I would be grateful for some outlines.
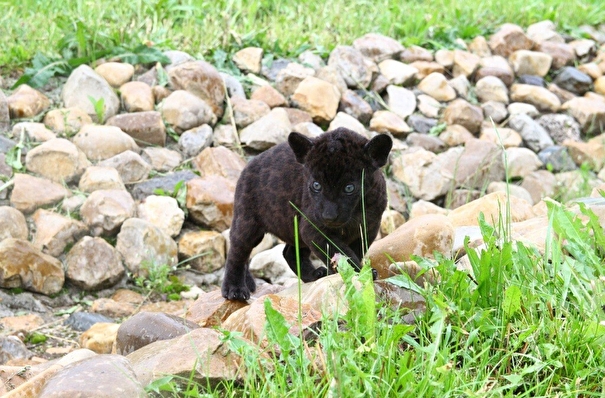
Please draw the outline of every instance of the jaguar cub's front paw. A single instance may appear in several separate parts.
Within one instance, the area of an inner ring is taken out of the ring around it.
[[[378,271],[376,269],[372,268],[372,276],[374,281],[378,279]]]
[[[313,280],[316,280],[325,277],[327,274],[327,268],[323,267],[319,267],[313,271],[313,276],[315,279]]]
[[[247,286],[227,285],[224,284],[222,287],[222,296],[228,300],[246,301],[250,298],[250,294],[251,296],[250,290]]]

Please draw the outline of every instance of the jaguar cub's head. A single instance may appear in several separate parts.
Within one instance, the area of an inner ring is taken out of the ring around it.
[[[362,190],[367,193],[374,184],[376,178],[383,178],[380,173],[375,173],[378,169],[386,164],[392,145],[392,139],[386,135],[378,135],[370,140],[346,128],[339,128],[330,132],[325,133],[314,139],[310,139],[300,133],[290,133],[288,140],[289,144],[295,154],[297,161],[305,166],[305,189],[308,190],[306,197],[310,199],[302,210],[306,216],[328,228],[340,228],[350,223],[359,224],[361,220],[360,204]],[[365,178],[362,185],[362,174]]]

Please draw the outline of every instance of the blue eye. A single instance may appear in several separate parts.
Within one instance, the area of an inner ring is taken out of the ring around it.
[[[312,184],[312,189],[317,192],[319,192],[322,188],[321,184],[316,181],[315,180]]]
[[[354,192],[355,188],[355,186],[353,184],[349,184],[345,186],[344,191],[345,193],[349,194]]]

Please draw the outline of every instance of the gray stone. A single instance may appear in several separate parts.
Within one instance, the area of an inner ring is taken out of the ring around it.
[[[28,240],[28,227],[23,213],[10,206],[0,206],[0,241],[10,238],[24,239]]]
[[[437,119],[425,117],[417,114],[413,114],[408,117],[407,122],[410,127],[415,131],[422,134],[428,134],[431,130],[431,129],[437,125],[438,121]]]
[[[405,50],[402,44],[392,38],[376,33],[369,33],[353,41],[353,46],[365,56],[371,59],[375,62],[379,62],[386,59],[397,58]]]
[[[230,97],[238,96],[245,97],[245,91],[240,81],[235,77],[223,72],[220,72],[220,75],[224,82],[227,89],[227,92]]]
[[[577,169],[577,166],[565,147],[556,145],[554,146],[550,146],[545,148],[538,153],[538,156],[542,163],[549,169],[556,173],[570,171]]]
[[[523,114],[512,115],[509,121],[509,126],[518,132],[522,137],[527,147],[536,152],[538,152],[546,147],[554,145],[553,141],[546,130],[537,122],[532,119],[528,116]]]
[[[140,155],[132,151],[128,150],[96,164],[101,167],[112,167],[117,170],[124,184],[131,184],[146,179],[152,167],[146,162],[143,159]]]
[[[103,99],[104,103],[104,118],[107,119],[117,114],[120,106],[120,101],[112,88],[107,81],[96,73],[88,65],[81,65],[72,72],[63,87],[62,94],[63,103],[66,108],[77,107],[86,111],[93,121],[99,122],[94,106],[89,97],[91,97],[96,101]]]
[[[388,95],[387,104],[392,112],[405,119],[415,111],[417,103],[416,97],[412,91],[405,88],[392,85],[389,85],[386,90]]]
[[[179,137],[178,144],[179,149],[185,158],[190,158],[195,156],[200,153],[204,149],[212,145],[213,139],[213,128],[206,124],[186,131]]]
[[[504,103],[493,101],[487,101],[481,105],[486,120],[492,120],[496,123],[499,123],[505,119],[508,115],[508,111],[506,106]]]
[[[101,314],[97,313],[91,313],[82,311],[78,311],[72,313],[63,323],[63,325],[68,326],[73,330],[82,332],[87,330],[95,324],[98,323],[114,323],[113,319]]]
[[[125,220],[133,216],[135,212],[135,203],[129,193],[123,190],[97,190],[90,194],[80,209],[82,220],[91,230],[92,236],[115,234]]]
[[[364,89],[368,87],[372,79],[372,72],[363,56],[361,52],[353,47],[340,45],[336,47],[330,54],[328,65],[336,67],[347,84],[347,87]]]
[[[406,138],[406,143],[411,146],[418,146],[423,148],[431,152],[435,153],[439,153],[444,151],[447,146],[440,138],[432,136],[427,134],[411,133]]]
[[[111,287],[121,279],[125,274],[125,270],[122,264],[119,253],[108,243],[104,239],[96,237],[85,236],[75,244],[66,256],[66,278],[73,284],[83,290],[89,291],[93,291]]]
[[[560,145],[567,139],[575,141],[581,141],[580,133],[581,133],[580,125],[572,116],[564,114],[547,114],[541,116],[537,121],[549,134],[556,144]]]
[[[150,195],[153,195],[157,191],[167,192],[172,193],[178,183],[181,182],[185,183],[194,178],[199,177],[189,169],[181,171],[170,173],[165,176],[155,177],[141,183],[134,184],[131,190],[134,199],[141,200]]]
[[[520,75],[518,79],[518,83],[520,84],[524,84],[533,85],[541,87],[546,87],[546,84],[543,77],[534,75]]]
[[[270,81],[275,81],[278,73],[283,69],[287,67],[290,63],[292,62],[286,59],[280,58],[272,61],[271,63],[263,64],[261,70],[261,74]]]
[[[10,360],[29,359],[34,355],[17,336],[0,336],[0,364],[4,364]]]
[[[569,66],[561,69],[553,82],[563,89],[579,95],[582,95],[588,91],[592,83],[592,79],[586,74],[574,67]]]
[[[363,124],[367,124],[372,116],[373,112],[371,106],[358,94],[354,91],[350,90],[347,90],[341,95],[338,111],[346,113],[350,115],[358,120]]]
[[[7,98],[4,93],[0,89],[0,133],[4,132],[8,132],[10,128],[10,117]]]

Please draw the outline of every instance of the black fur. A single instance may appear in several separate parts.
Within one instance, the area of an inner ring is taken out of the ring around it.
[[[266,232],[274,234],[285,242],[284,257],[293,271],[297,273],[295,245],[294,216],[299,218],[300,278],[305,282],[314,281],[326,275],[328,270],[323,267],[315,269],[310,260],[311,252],[323,260],[328,260],[335,254],[341,252],[359,269],[364,247],[361,191],[361,177],[365,175],[363,187],[366,218],[366,239],[368,246],[374,240],[379,229],[381,217],[387,203],[385,180],[379,168],[386,164],[393,143],[389,136],[379,135],[370,140],[345,128],[339,128],[312,140],[298,133],[290,133],[288,143],[278,145],[262,153],[250,161],[240,176],[235,193],[234,215],[230,233],[230,250],[228,254],[221,294],[228,299],[247,300],[256,287],[255,283],[248,269],[248,258],[253,248],[259,244]],[[304,216],[299,213],[293,205],[300,209]]]

